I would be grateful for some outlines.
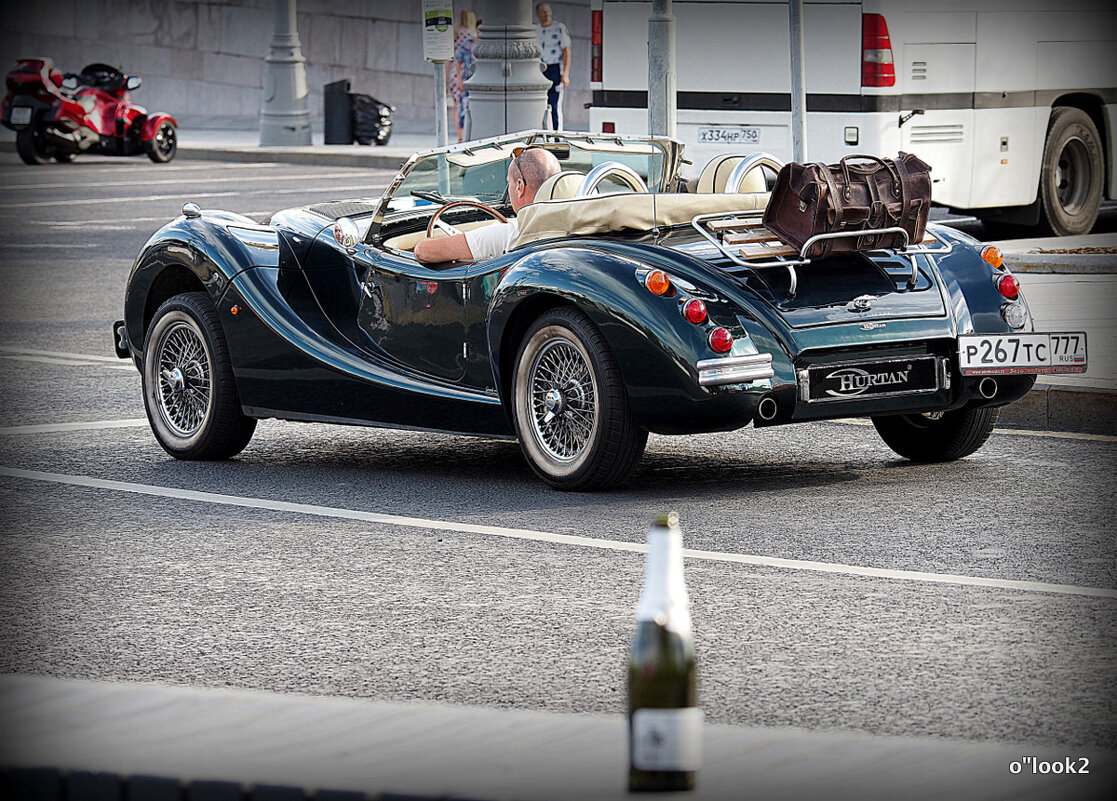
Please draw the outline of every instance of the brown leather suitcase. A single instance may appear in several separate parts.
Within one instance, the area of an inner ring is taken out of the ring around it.
[[[866,155],[850,155],[833,165],[788,163],[779,172],[763,217],[764,225],[786,243],[800,250],[814,235],[899,227],[905,230],[909,244],[920,244],[924,235],[930,207],[930,166],[914,155],[900,152],[896,160]],[[905,241],[900,233],[847,236],[823,240],[812,245],[808,258],[824,258],[832,253],[902,247]],[[867,161],[869,164],[851,164],[855,160]]]

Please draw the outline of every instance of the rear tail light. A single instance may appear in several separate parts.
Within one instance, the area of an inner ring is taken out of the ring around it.
[[[730,331],[722,326],[711,330],[708,336],[708,343],[711,349],[718,353],[726,353],[731,350],[733,342],[733,337]]]
[[[1004,260],[1002,251],[998,247],[990,245],[985,247],[981,252],[982,259],[995,269],[999,270],[1002,268]]]
[[[656,295],[666,295],[671,289],[671,283],[666,273],[660,270],[653,270],[645,276],[644,282],[646,289]]]
[[[602,46],[603,42],[602,19],[602,10],[592,10],[591,15],[591,55],[590,76],[591,82],[602,82]]]
[[[607,121],[602,123],[602,133],[614,134],[616,131],[614,122]]]
[[[706,305],[701,299],[690,299],[682,307],[682,314],[687,321],[693,324],[698,325],[704,322],[707,317],[707,310]]]
[[[998,277],[995,282],[997,289],[1006,299],[1015,300],[1019,297],[1019,282],[1014,276],[1007,274]]]
[[[863,14],[862,61],[862,86],[871,87],[890,87],[895,85],[895,72],[890,35],[885,18],[879,14]]]

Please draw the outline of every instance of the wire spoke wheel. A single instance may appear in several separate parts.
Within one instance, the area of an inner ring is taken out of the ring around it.
[[[513,415],[522,450],[533,470],[548,484],[558,489],[575,490],[603,489],[621,482],[629,476],[642,455],[648,432],[637,424],[629,408],[627,394],[618,365],[600,330],[579,310],[563,307],[544,314],[528,329],[518,351],[513,379]]]
[[[573,343],[559,338],[547,343],[536,357],[530,369],[533,431],[539,442],[555,460],[568,461],[576,458],[587,448],[597,417],[596,399],[597,391],[587,361]]]
[[[173,297],[162,304],[156,312],[147,335],[143,356],[144,401],[151,427],[160,445],[170,454],[181,459],[224,459],[239,453],[249,443],[257,422],[242,412],[227,346],[217,313],[205,292],[193,292]]]
[[[158,343],[159,385],[158,392],[159,410],[168,426],[179,436],[190,437],[199,431],[212,407],[211,376],[211,360],[200,332],[188,323],[176,323],[166,332]]]

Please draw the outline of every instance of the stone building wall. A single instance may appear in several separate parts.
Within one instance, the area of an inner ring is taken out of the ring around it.
[[[49,55],[63,71],[78,72],[85,64],[100,61],[120,66],[127,73],[140,75],[144,82],[134,99],[148,108],[168,111],[185,123],[217,127],[255,127],[259,117],[266,57],[274,28],[274,0],[37,0],[25,3],[6,3],[0,22],[0,63],[5,69],[19,57]],[[353,90],[367,93],[395,106],[397,131],[434,132],[434,66],[423,60],[419,0],[298,0],[298,27],[307,70],[309,112],[316,129],[321,124],[323,84],[351,76]],[[567,24],[572,37],[572,76],[566,104],[567,128],[584,128],[589,116],[583,105],[589,101],[589,0],[551,3],[555,18]],[[481,6],[456,0],[455,9]]]

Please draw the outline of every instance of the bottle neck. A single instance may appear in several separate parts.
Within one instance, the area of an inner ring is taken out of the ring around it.
[[[648,550],[643,588],[636,610],[636,618],[638,622],[650,621],[678,633],[690,633],[691,621],[689,611],[689,600],[684,581],[681,533],[677,527],[654,526],[647,532]]]

